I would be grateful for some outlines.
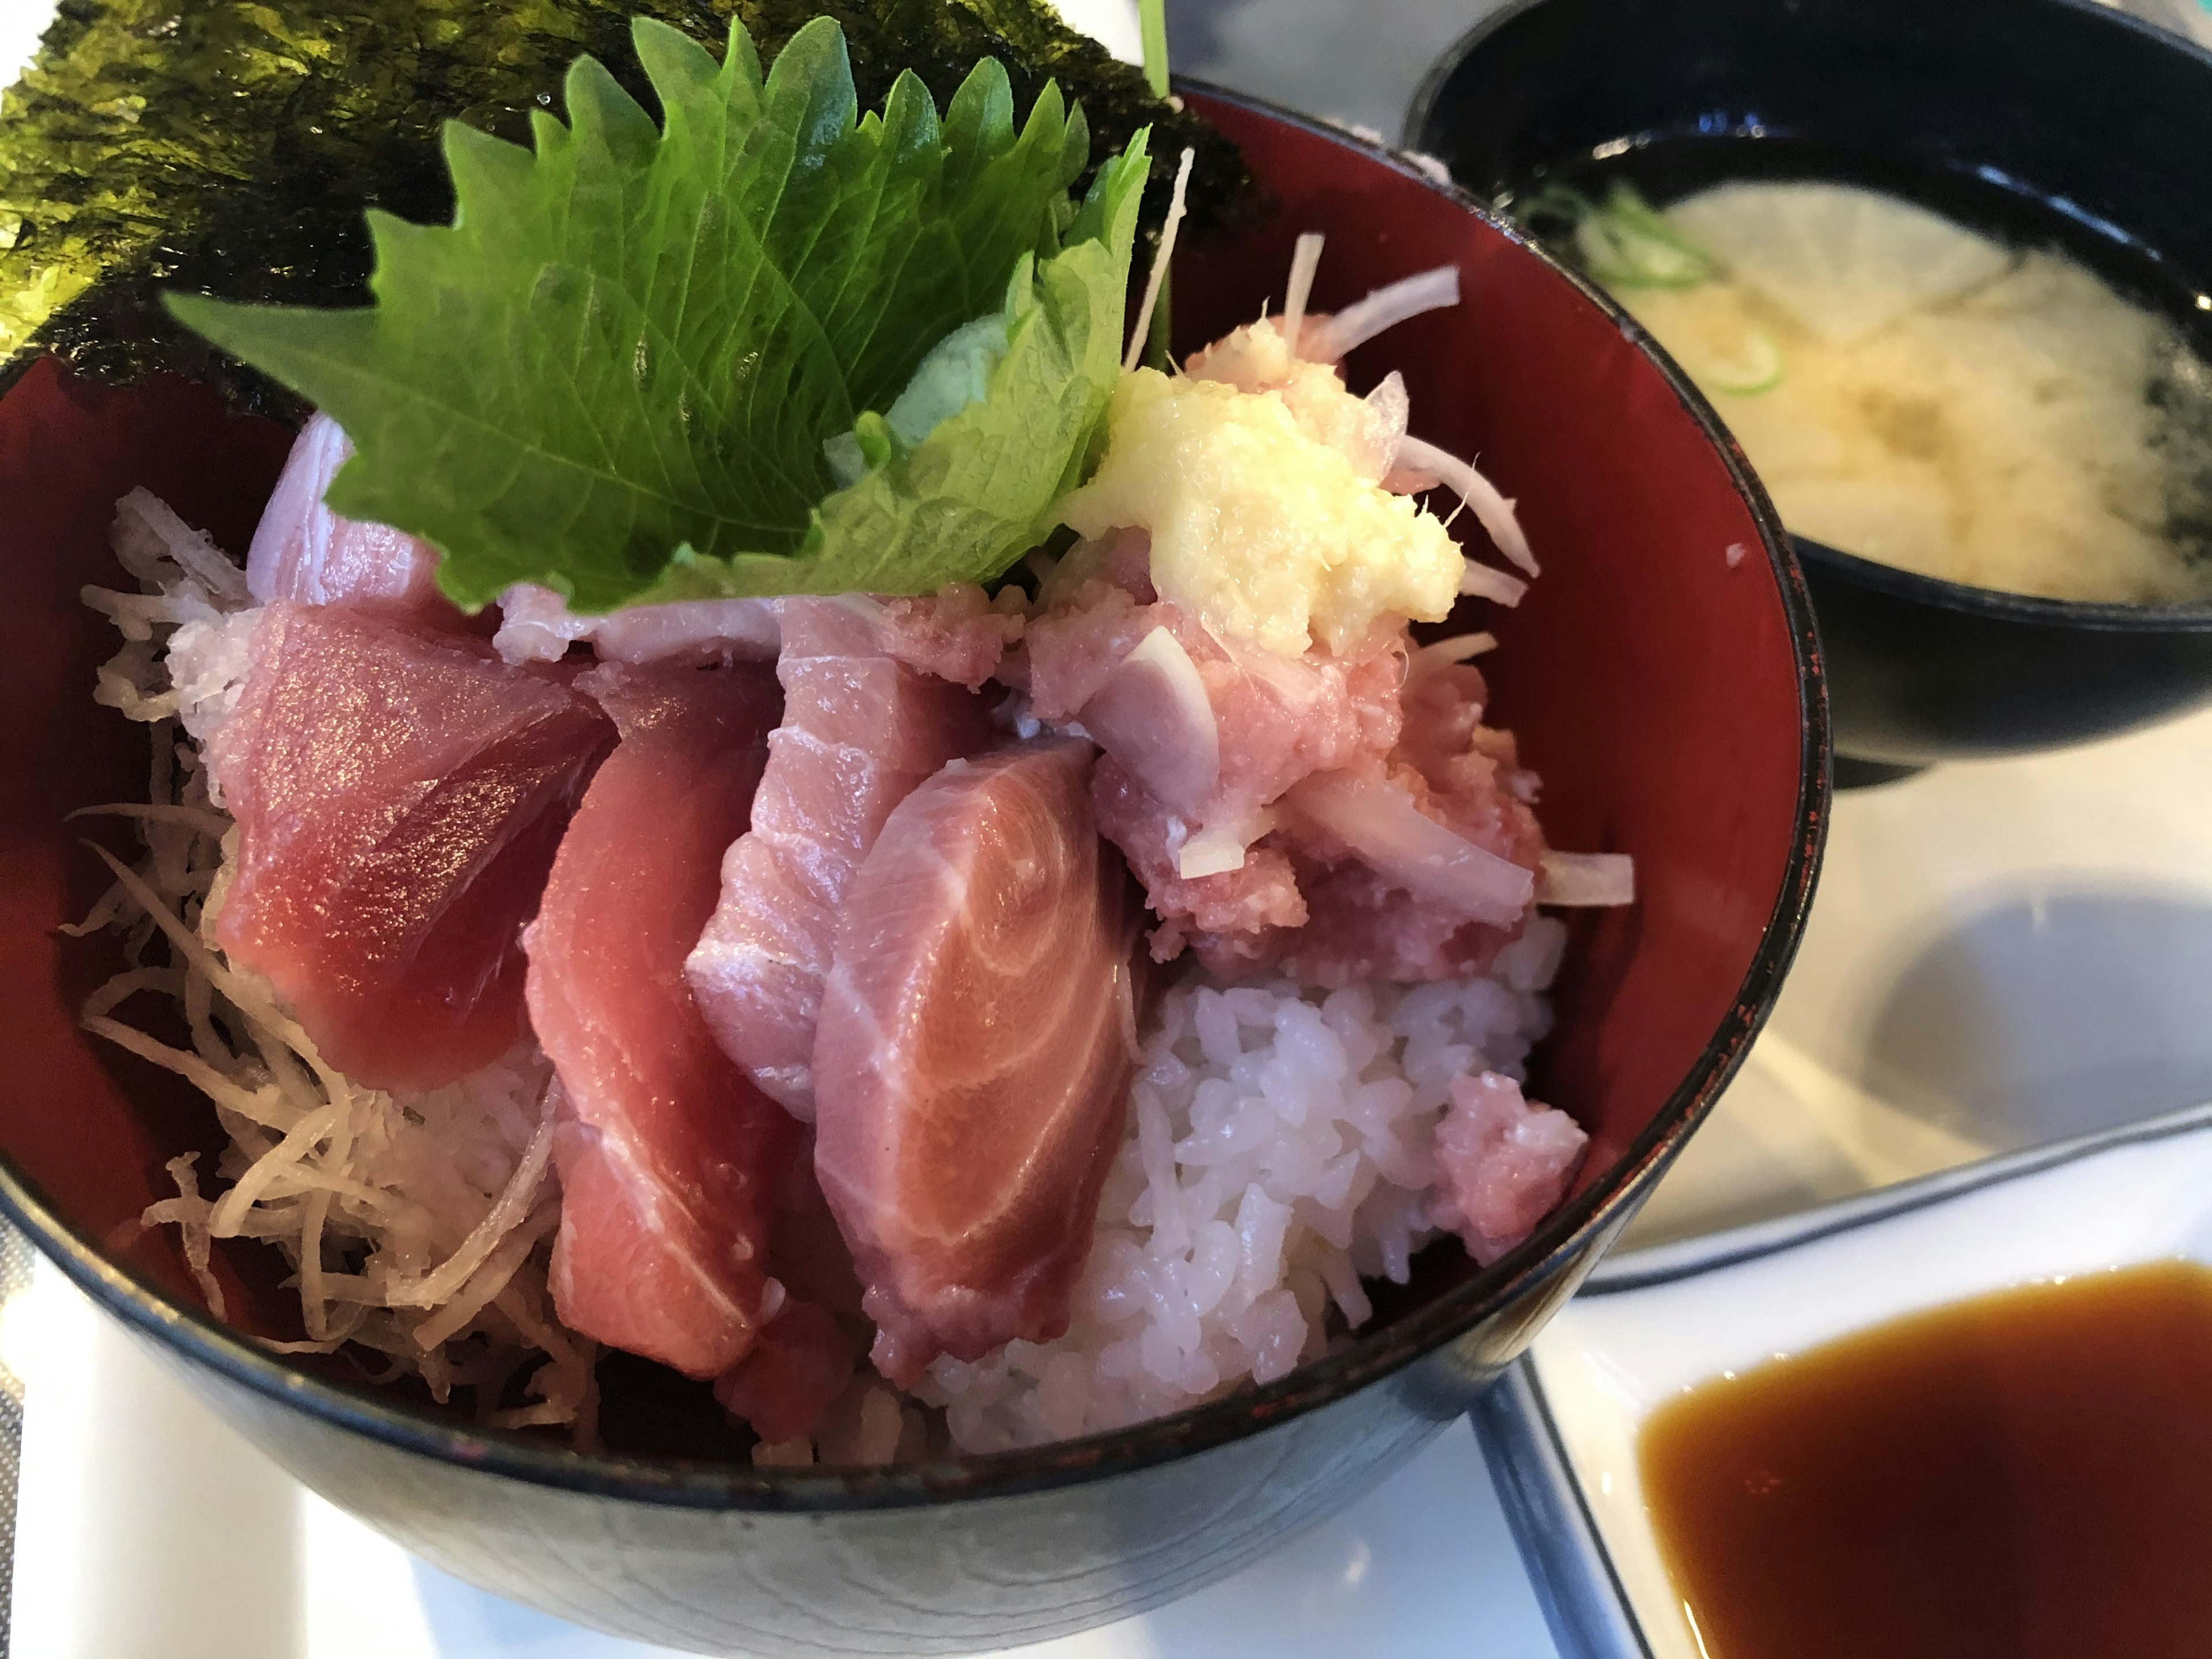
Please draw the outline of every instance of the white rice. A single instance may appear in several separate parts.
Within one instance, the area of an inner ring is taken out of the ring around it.
[[[1190,1407],[1249,1381],[1270,1382],[1328,1346],[1331,1308],[1353,1329],[1370,1315],[1362,1276],[1406,1283],[1412,1255],[1435,1235],[1426,1191],[1437,1176],[1431,1142],[1455,1076],[1494,1070],[1521,1080],[1525,1057],[1551,1023],[1544,997],[1565,943],[1564,926],[1539,917],[1486,978],[1464,982],[1314,991],[1285,982],[1226,988],[1193,980],[1167,993],[1140,1059],[1128,1133],[1101,1199],[1097,1232],[1066,1335],[1043,1346],[1018,1340],[974,1365],[940,1358],[917,1392],[945,1409],[955,1446],[983,1452],[1102,1431]]]

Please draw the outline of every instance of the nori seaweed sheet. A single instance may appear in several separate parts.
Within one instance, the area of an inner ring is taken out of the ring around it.
[[[589,52],[652,107],[628,40],[631,16],[650,14],[720,49],[731,0],[65,0],[33,66],[0,106],[0,388],[45,349],[97,378],[125,381],[166,369],[217,383],[240,406],[288,416],[299,412],[289,397],[186,334],[152,302],[163,287],[218,294],[232,300],[330,306],[366,303],[370,255],[362,211],[373,205],[418,222],[448,222],[453,202],[437,136],[449,117],[526,144],[530,109],[558,108],[562,76],[578,55]],[[1250,210],[1251,185],[1232,146],[1202,122],[1155,101],[1140,76],[1031,0],[739,0],[736,5],[766,59],[806,20],[826,10],[844,26],[862,106],[878,106],[901,67],[915,69],[942,105],[975,60],[993,54],[1008,68],[1022,111],[1048,77],[1085,106],[1098,158],[1151,123],[1155,155],[1198,149],[1194,205],[1218,216]],[[1147,198],[1148,223],[1163,213],[1170,168],[1157,169]]]

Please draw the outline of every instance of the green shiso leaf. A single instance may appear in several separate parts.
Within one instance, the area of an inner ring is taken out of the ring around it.
[[[1029,108],[1049,78],[1083,106],[1100,155],[1120,149],[1145,125],[1200,152],[1193,201],[1200,215],[1233,210],[1250,192],[1234,149],[1202,122],[1154,99],[1139,73],[1065,27],[1045,0],[64,0],[33,69],[0,99],[0,386],[46,349],[105,380],[175,369],[221,383],[249,408],[291,402],[186,335],[154,302],[158,289],[180,289],[252,301],[331,306],[363,303],[372,258],[362,210],[371,206],[417,222],[444,222],[453,204],[438,135],[449,117],[514,143],[528,140],[532,114],[555,103],[567,68],[580,53],[598,57],[634,96],[648,90],[628,45],[633,14],[654,16],[696,38],[720,41],[734,15],[769,61],[818,12],[836,16],[847,37],[860,105],[879,109],[901,71],[917,73],[941,107],[983,57],[1006,64],[1017,106]],[[1146,221],[1163,216],[1166,183],[1147,190]]]
[[[919,77],[900,76],[880,112],[860,117],[842,31],[826,16],[795,33],[764,77],[747,31],[732,21],[722,63],[673,27],[640,18],[635,48],[665,114],[660,127],[593,58],[578,59],[564,88],[568,123],[535,114],[535,155],[455,122],[444,133],[458,207],[449,227],[371,214],[375,307],[350,312],[239,305],[187,294],[170,301],[183,322],[331,414],[357,449],[326,496],[337,511],[419,534],[444,550],[439,580],[457,603],[479,606],[516,581],[542,582],[592,612],[650,598],[855,590],[909,593],[998,575],[1048,528],[1048,507],[1076,479],[1112,392],[1145,153],[1144,134],[1100,170],[1080,213],[1066,194],[1089,153],[1085,122],[1048,82],[1018,130],[1007,76],[993,59],[975,67],[940,117]],[[1000,319],[996,361],[963,387],[933,348],[986,315]],[[842,437],[868,471],[842,489],[831,465]]]

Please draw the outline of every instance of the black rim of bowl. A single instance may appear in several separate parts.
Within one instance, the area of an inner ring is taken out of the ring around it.
[[[490,1430],[395,1402],[367,1387],[303,1373],[198,1309],[185,1306],[119,1266],[56,1213],[12,1159],[0,1153],[0,1206],[82,1290],[128,1324],[260,1398],[404,1450],[521,1482],[667,1507],[769,1512],[889,1509],[1054,1488],[1137,1470],[1244,1437],[1344,1398],[1449,1341],[1565,1267],[1571,1247],[1616,1218],[1640,1176],[1669,1158],[1711,1108],[1765,1020],[1802,935],[1825,839],[1832,770],[1828,714],[1809,598],[1786,537],[1742,456],[1698,392],[1607,297],[1516,228],[1454,187],[1442,185],[1389,150],[1261,100],[1190,80],[1182,88],[1327,138],[1431,189],[1442,207],[1472,214],[1564,277],[1647,356],[1722,457],[1757,524],[1790,627],[1799,697],[1801,748],[1793,837],[1776,900],[1735,999],[1685,1079],[1606,1174],[1499,1262],[1384,1328],[1272,1383],[1145,1424],[1046,1446],[884,1468],[776,1468],[575,1450],[520,1432]]]
[[[2041,628],[2062,628],[2085,631],[2160,634],[2212,632],[2212,602],[2150,605],[2066,600],[1976,586],[1894,567],[1793,533],[1792,540],[1806,569],[1904,600],[1998,621]]]
[[[2092,631],[2160,634],[2212,631],[2212,600],[2159,605],[2067,600],[1983,587],[1911,571],[1792,533],[1796,553],[1806,568],[1894,598],[1996,620],[2044,628],[2061,627]],[[1407,107],[1401,139],[1408,148],[1425,149],[1438,100],[1461,68],[1498,33],[1552,0],[1510,0],[1458,37],[1425,75]],[[2096,0],[2044,0],[2044,3],[2137,37],[2151,46],[2197,60],[2212,79],[2212,50]],[[1689,380],[1662,347],[1645,333],[1640,340],[1665,363],[1678,389]],[[1543,256],[1582,280],[1579,274],[1539,243]],[[1726,433],[1725,424],[1700,397],[1697,406]],[[1487,218],[1502,218],[1494,208],[1469,196]],[[1583,286],[1608,299],[1596,286],[1583,280]],[[1732,137],[1714,142],[1758,142]],[[1741,459],[1731,437],[1728,447]]]

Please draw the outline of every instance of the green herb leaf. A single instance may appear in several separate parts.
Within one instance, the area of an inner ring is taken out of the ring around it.
[[[1193,200],[1201,215],[1236,210],[1252,196],[1234,149],[1200,120],[1152,98],[1139,73],[1065,27],[1047,0],[66,0],[33,69],[0,100],[0,387],[44,349],[64,356],[78,371],[118,380],[173,369],[217,382],[246,407],[296,407],[173,325],[154,299],[158,289],[182,289],[261,302],[334,306],[362,303],[372,258],[362,210],[372,206],[418,222],[442,222],[453,205],[437,137],[448,117],[514,142],[529,138],[531,116],[560,94],[564,70],[580,53],[598,57],[634,96],[648,90],[628,46],[632,15],[650,15],[696,38],[720,40],[734,15],[769,61],[819,11],[844,27],[861,106],[878,109],[902,71],[918,73],[941,107],[981,58],[1006,64],[1018,106],[1029,107],[1049,78],[1083,106],[1101,155],[1119,149],[1147,125],[1200,151]],[[1156,224],[1164,211],[1165,181],[1147,191],[1146,215]]]
[[[456,123],[444,135],[458,206],[450,228],[372,215],[377,306],[358,312],[240,306],[186,295],[171,301],[180,319],[332,414],[357,449],[327,494],[337,510],[421,535],[445,550],[440,583],[458,603],[477,606],[516,581],[542,582],[593,611],[654,596],[838,591],[918,592],[995,575],[1036,539],[1051,501],[1073,480],[1110,398],[1144,146],[1106,166],[1073,222],[1066,190],[1087,159],[1086,125],[1048,83],[1018,131],[1007,77],[994,60],[977,64],[939,116],[919,78],[900,76],[880,114],[860,118],[842,33],[826,17],[795,34],[765,78],[744,26],[732,22],[723,63],[667,25],[639,19],[634,44],[665,115],[662,130],[594,58],[579,59],[566,82],[569,125],[538,115],[535,155]],[[983,313],[1001,317],[1006,345],[982,401],[920,425],[908,384],[937,343]],[[880,463],[841,491],[823,444],[848,432]],[[863,419],[886,405],[902,413],[908,432]]]

